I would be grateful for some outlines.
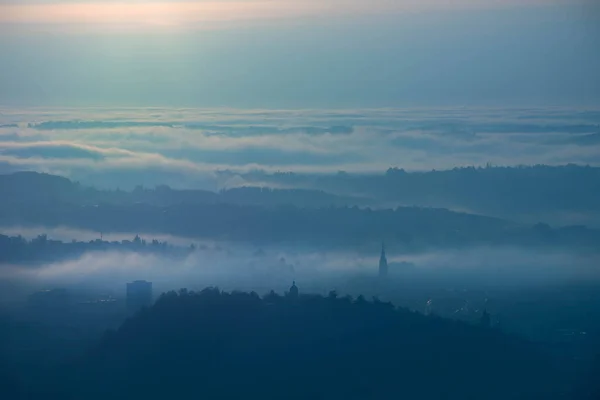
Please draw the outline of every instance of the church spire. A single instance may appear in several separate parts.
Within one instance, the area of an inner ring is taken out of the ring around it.
[[[293,283],[291,287],[290,286],[289,296],[294,299],[298,297],[299,293],[298,287],[296,285],[294,280]]]
[[[382,242],[381,253],[379,263],[379,277],[383,277],[387,276],[388,272],[388,267],[387,260],[385,252],[385,246],[384,242]]]

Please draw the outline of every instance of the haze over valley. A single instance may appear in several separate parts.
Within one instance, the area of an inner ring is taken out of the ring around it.
[[[600,8],[590,0],[419,0],[309,0],[298,2],[287,0],[114,0],[0,0],[0,399],[5,400],[205,399],[460,400],[598,400],[600,396],[600,97]]]

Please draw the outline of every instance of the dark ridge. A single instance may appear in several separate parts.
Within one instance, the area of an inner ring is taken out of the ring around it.
[[[401,207],[377,209],[344,206],[345,200],[320,191],[282,190],[247,188],[218,193],[203,191],[181,191],[162,186],[152,189],[137,188],[130,192],[118,190],[104,191],[83,187],[64,178],[37,173],[20,173],[0,177],[0,226],[31,226],[44,227],[67,226],[102,232],[141,232],[145,234],[163,233],[187,237],[249,242],[259,244],[267,242],[306,244],[329,247],[366,246],[383,240],[405,251],[419,251],[429,248],[436,248],[487,245],[518,245],[544,247],[572,247],[594,249],[600,244],[600,231],[580,226],[557,228],[542,223],[520,224],[503,219],[431,207]],[[289,204],[290,199],[295,199],[297,204]],[[399,171],[393,174],[406,174]]]
[[[98,346],[68,367],[47,378],[46,385],[36,386],[45,394],[60,393],[63,399],[187,398],[334,399],[554,399],[562,392],[561,379],[540,350],[530,343],[495,330],[418,314],[377,300],[369,302],[362,298],[338,297],[333,291],[328,297],[288,294],[280,296],[272,292],[261,299],[256,293],[226,293],[212,287],[196,293],[185,290],[163,294],[153,307],[144,309],[127,321],[115,332],[108,332]]]
[[[320,207],[332,205],[363,205],[368,203],[368,199],[356,197],[333,195],[322,190],[298,189],[277,189],[257,187],[240,187],[223,190],[217,193],[205,190],[174,189],[166,185],[159,185],[154,188],[146,188],[137,185],[133,191],[111,190],[99,190],[92,187],[85,187],[64,177],[34,172],[18,172],[12,174],[0,175],[0,189],[4,196],[1,200],[28,203],[37,203],[49,200],[59,200],[74,204],[88,205],[101,203],[110,204],[128,204],[145,203],[158,206],[168,206],[182,204],[216,204],[223,203],[273,206],[286,204],[307,207]]]
[[[368,196],[377,201],[471,210],[475,212],[497,215],[509,215],[513,213],[537,213],[543,211],[575,211],[579,212],[600,210],[600,168],[596,167],[569,164],[561,166],[540,165],[511,167],[492,166],[480,167],[467,167],[436,171],[410,172],[400,168],[390,168],[383,174],[364,174],[348,173],[330,174],[268,173],[256,171],[242,175],[243,179],[248,182],[261,182],[265,185],[319,189],[323,189],[331,193],[341,195]],[[588,140],[593,140],[595,136],[590,136]]]

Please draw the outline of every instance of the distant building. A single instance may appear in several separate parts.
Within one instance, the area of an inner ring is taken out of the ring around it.
[[[381,253],[379,263],[379,277],[382,278],[387,276],[388,274],[388,265],[386,256],[385,251],[385,246],[383,242],[382,244]]]
[[[152,305],[152,283],[142,280],[137,280],[126,285],[126,298],[127,308],[133,311],[138,309],[144,306],[148,306]]]
[[[295,281],[293,281],[293,283],[291,287],[290,286],[289,297],[292,298],[297,298],[299,294],[299,292],[298,288],[295,284]]]

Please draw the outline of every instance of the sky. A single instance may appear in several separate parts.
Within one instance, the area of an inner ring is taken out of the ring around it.
[[[420,0],[306,0],[118,1],[58,0],[0,0],[0,105],[6,107],[153,107],[212,107],[284,109],[313,108],[343,109],[350,108],[465,106],[595,106],[600,104],[600,14],[594,0]]]
[[[23,169],[54,173],[105,187],[168,183],[175,187],[201,187],[215,190],[233,183],[219,181],[214,171],[289,171],[314,173],[381,172],[392,166],[413,170],[444,169],[467,165],[576,164],[600,165],[600,8],[594,0],[204,0],[95,0],[0,0],[0,174]]]

